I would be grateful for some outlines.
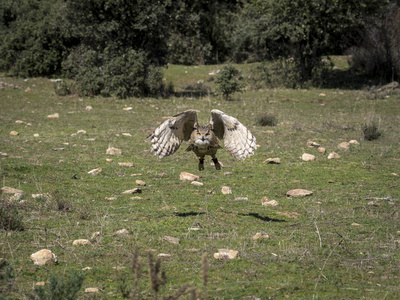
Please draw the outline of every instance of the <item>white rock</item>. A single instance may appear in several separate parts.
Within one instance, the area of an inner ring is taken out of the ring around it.
[[[317,149],[319,153],[324,154],[326,153],[326,148],[322,147],[318,147],[318,149]]]
[[[164,236],[163,239],[164,240],[170,243],[175,244],[179,244],[180,242],[181,241],[177,238],[169,236]]]
[[[231,260],[236,258],[239,256],[239,252],[237,250],[223,249],[218,249],[218,252],[216,253],[214,253],[214,258],[217,259],[229,259]]]
[[[359,145],[359,142],[356,140],[351,140],[350,139],[349,144],[355,145]]]
[[[222,194],[232,194],[232,192],[231,188],[227,186],[223,186],[221,189]]]
[[[123,229],[116,231],[115,234],[120,235],[124,235],[129,234],[129,231],[126,229]]]
[[[40,134],[36,133],[32,136],[37,137],[39,137],[39,135]]]
[[[259,232],[255,234],[252,238],[252,240],[265,239],[269,239],[269,235],[263,232]]]
[[[270,158],[266,159],[263,163],[272,164],[279,164],[281,163],[280,158]]]
[[[86,239],[77,239],[79,240],[74,240],[72,244],[74,246],[82,245],[86,245],[90,244],[90,241]]]
[[[279,203],[275,200],[269,200],[265,201],[261,200],[263,206],[270,206],[274,207],[279,205]]]
[[[46,117],[50,119],[56,118],[59,118],[59,114],[57,113],[53,113],[55,114],[51,114]]]
[[[89,175],[95,176],[102,172],[102,168],[97,168],[95,169],[94,169],[88,172],[88,174],[91,174]]]
[[[132,135],[129,133],[122,133],[122,137],[123,136],[131,137]]]
[[[313,161],[317,158],[313,155],[311,154],[304,153],[301,158],[302,158],[303,161]]]
[[[10,187],[5,186],[1,188],[1,192],[4,194],[23,194],[23,191],[19,189],[12,188]]]
[[[308,147],[312,148],[316,148],[320,147],[320,144],[317,143],[313,141],[308,141],[307,144]]]
[[[124,194],[130,194],[141,193],[142,191],[142,190],[138,188],[134,188],[134,189],[127,190],[121,193]]]
[[[308,190],[302,189],[295,189],[287,192],[286,195],[292,197],[301,197],[308,196],[313,194],[313,192]]]
[[[22,124],[25,122],[21,120],[16,120],[15,123],[18,124]]]
[[[335,152],[331,152],[328,156],[327,158],[330,159],[339,159],[340,157],[340,155],[339,154]]]
[[[109,155],[121,155],[122,153],[121,149],[116,148],[112,147],[110,147],[106,150],[106,154]]]
[[[58,260],[56,255],[49,250],[47,249],[43,249],[35,253],[31,254],[30,259],[35,263],[33,264],[41,266],[46,265],[52,265],[58,263]]]
[[[16,131],[12,131],[11,130],[10,135],[15,136],[19,135],[20,134]]]
[[[180,175],[180,180],[187,181],[197,181],[201,178],[199,176],[186,172],[181,172]]]
[[[197,181],[192,181],[191,184],[194,185],[199,186],[203,186],[204,184],[204,183]]]
[[[102,234],[98,231],[93,233],[91,238],[92,240],[97,237],[101,235]]]
[[[85,289],[85,293],[98,293],[99,291],[99,289],[95,287],[90,287]]]
[[[125,111],[131,111],[134,109],[131,107],[126,107],[122,109]]]
[[[173,256],[171,254],[161,253],[157,255],[157,257],[162,258],[170,258]]]
[[[146,186],[146,182],[142,180],[136,180],[135,183],[140,186]]]
[[[50,197],[51,196],[47,193],[42,193],[38,194],[34,194],[30,195],[33,197],[31,198],[38,199],[49,199]]]
[[[339,149],[342,150],[346,151],[349,150],[350,144],[347,142],[341,142],[338,146]]]
[[[84,130],[79,130],[78,129],[77,134],[85,134],[88,133]]]
[[[233,201],[248,201],[248,197],[237,197],[233,199],[235,200]]]
[[[119,162],[118,164],[119,166],[128,167],[133,167],[134,165],[134,163],[132,162]]]
[[[89,105],[87,106],[86,106],[85,110],[89,111],[93,109],[93,107]]]

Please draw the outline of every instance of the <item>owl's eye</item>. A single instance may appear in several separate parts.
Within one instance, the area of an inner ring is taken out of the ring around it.
[[[201,135],[198,131],[197,135],[200,136]]]
[[[206,132],[206,136],[209,136],[211,134],[207,133]]]

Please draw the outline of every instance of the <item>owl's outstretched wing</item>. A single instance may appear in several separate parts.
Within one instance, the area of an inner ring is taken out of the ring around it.
[[[224,140],[224,145],[226,149],[231,155],[237,159],[244,159],[254,154],[254,152],[257,148],[256,139],[246,127],[235,118],[226,114],[220,110],[214,109],[211,112],[211,119],[210,123],[212,124],[214,132],[218,138]]]
[[[155,152],[153,153],[160,158],[171,155],[177,151],[183,141],[188,141],[193,130],[195,122],[197,121],[197,114],[195,110],[188,110],[176,115],[165,121],[158,127],[155,130],[148,138],[152,139],[151,140],[151,152]]]

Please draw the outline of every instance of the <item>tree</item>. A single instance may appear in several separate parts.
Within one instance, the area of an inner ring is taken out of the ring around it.
[[[255,0],[247,3],[245,7],[250,23],[249,30],[253,44],[263,48],[267,51],[286,57],[293,56],[296,68],[301,82],[305,82],[311,78],[314,70],[321,62],[321,57],[343,47],[343,43],[353,39],[364,25],[368,16],[375,14],[388,1],[376,0]]]
[[[217,90],[222,93],[225,100],[229,100],[232,93],[240,92],[245,88],[245,83],[243,82],[239,72],[236,68],[231,65],[225,65],[221,70],[216,77],[215,82],[217,85]]]

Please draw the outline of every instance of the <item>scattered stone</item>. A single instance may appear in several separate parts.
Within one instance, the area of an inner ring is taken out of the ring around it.
[[[317,151],[322,154],[325,154],[326,152],[326,148],[322,147],[318,147]]]
[[[102,172],[102,168],[97,168],[95,169],[94,169],[88,172],[88,174],[91,174],[89,175],[95,176]]]
[[[79,240],[74,240],[72,244],[74,246],[82,245],[86,245],[90,244],[90,241],[86,239],[77,239]]]
[[[279,205],[279,203],[275,200],[268,200],[268,199],[267,197],[267,201],[263,201],[264,198],[266,198],[265,196],[261,201],[263,206],[270,206],[275,207]]]
[[[324,93],[320,93],[319,96],[324,97],[327,95]]]
[[[227,194],[232,194],[232,192],[231,188],[227,186],[223,186],[221,190],[222,194],[226,195]]]
[[[86,106],[85,110],[89,111],[93,109],[93,107],[89,105],[87,106]]]
[[[279,164],[281,163],[280,158],[268,158],[262,163],[271,164]]]
[[[328,183],[335,183],[335,181],[333,180],[328,180]]]
[[[46,265],[52,265],[58,263],[58,260],[56,255],[49,250],[47,249],[43,249],[35,253],[31,254],[30,259],[35,263],[33,264],[41,266]]]
[[[22,190],[9,187],[5,186],[1,188],[1,193],[6,194],[23,194],[24,192]]]
[[[46,285],[46,282],[42,281],[41,282],[37,282],[36,281],[35,286],[42,286]]]
[[[135,196],[133,197],[128,198],[131,200],[141,200],[142,198],[143,197]]]
[[[117,266],[115,267],[111,267],[114,269],[119,271],[125,269],[125,267],[123,266]]]
[[[231,175],[232,175],[232,172],[224,172],[223,176],[224,174],[224,176]]]
[[[354,222],[350,225],[353,226],[361,226],[361,224]]]
[[[128,167],[133,167],[134,165],[134,163],[132,162],[119,162],[118,164],[119,166]]]
[[[81,269],[84,271],[93,269],[90,267],[85,267]]]
[[[79,130],[78,129],[77,134],[85,134],[88,133],[84,130]]]
[[[313,192],[308,190],[302,189],[294,189],[287,192],[286,195],[292,197],[301,197],[308,196],[313,194]]]
[[[116,231],[115,234],[120,235],[124,235],[129,234],[129,231],[126,229],[123,229]]]
[[[15,136],[19,135],[20,134],[16,131],[12,131],[11,130],[10,135]]]
[[[107,149],[106,152],[107,155],[122,155],[122,153],[121,149],[116,148],[112,147],[111,147]]]
[[[0,155],[6,157],[8,156],[8,154],[4,152],[0,152]]]
[[[98,231],[96,232],[94,232],[91,237],[92,240],[97,237],[101,235],[102,234]]]
[[[23,199],[24,195],[25,194],[20,193],[16,193],[12,196],[11,196],[9,200],[12,202],[17,201],[21,201]]]
[[[335,152],[331,152],[328,156],[327,158],[330,159],[340,159],[340,155],[339,154]]]
[[[136,180],[135,183],[140,186],[146,186],[146,183],[142,180]]]
[[[36,133],[32,136],[37,137],[39,137],[39,135],[40,134]]]
[[[180,240],[177,238],[169,236],[164,236],[163,239],[164,240],[170,243],[175,244],[180,244]]]
[[[321,145],[313,141],[308,141],[307,144],[308,147],[311,148],[319,148],[320,146]]]
[[[218,249],[218,252],[213,255],[215,259],[224,260],[229,259],[231,260],[236,258],[239,256],[239,252],[236,250],[222,249]]]
[[[89,287],[91,288],[86,288],[85,291],[85,293],[98,293],[99,291],[99,289],[95,287]]]
[[[170,254],[161,253],[157,255],[157,257],[162,258],[170,258],[173,256]]]
[[[109,158],[107,158],[106,161],[109,162],[113,162],[113,159]]]
[[[400,175],[396,173],[391,173],[392,176],[398,177]]]
[[[368,204],[368,206],[380,206],[378,204],[373,201],[369,201]]]
[[[269,235],[264,232],[259,232],[255,234],[252,238],[252,240],[265,239],[269,239]]]
[[[127,190],[121,193],[124,194],[129,194],[142,193],[142,190],[139,188],[135,188],[133,189]]]
[[[248,197],[237,197],[233,199],[235,200],[233,201],[248,201]]]
[[[112,201],[117,200],[117,197],[115,196],[111,196],[113,197],[105,197],[105,201],[106,200]]]
[[[28,86],[25,90],[26,93],[29,93],[31,90]]]
[[[50,119],[59,118],[59,114],[57,113],[53,113],[55,114],[51,114],[46,117]]]
[[[349,150],[350,144],[347,142],[341,142],[338,146],[339,149],[342,150],[346,151]]]
[[[192,181],[191,184],[194,185],[199,186],[203,186],[204,184],[204,183],[197,181]]]
[[[317,158],[313,155],[311,154],[304,153],[301,158],[302,158],[303,161],[308,161],[306,162],[310,161],[313,161]]]
[[[42,193],[38,194],[34,194],[30,195],[33,197],[31,198],[38,199],[49,199],[50,197],[51,196],[47,193]]]
[[[54,148],[51,150],[56,151],[62,151],[66,149],[61,147],[60,147],[58,148]]]
[[[122,109],[125,111],[131,111],[134,109],[131,107],[126,107]]]
[[[131,137],[132,135],[129,133],[122,133],[122,137],[123,136]]]
[[[186,172],[181,172],[180,175],[180,180],[187,181],[197,181],[201,178],[199,176]]]
[[[354,145],[359,145],[359,142],[356,140],[351,140],[350,139],[349,144]]]

